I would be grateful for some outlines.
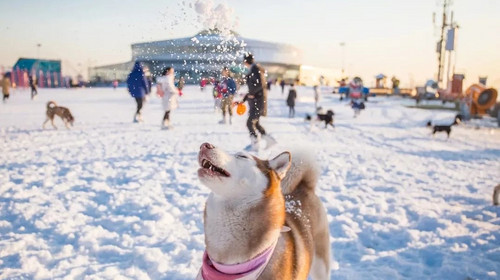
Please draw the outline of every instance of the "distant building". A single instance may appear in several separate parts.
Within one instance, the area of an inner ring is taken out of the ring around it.
[[[269,42],[245,38],[234,32],[228,37],[215,30],[205,30],[192,37],[132,44],[132,59],[128,62],[89,68],[89,78],[91,83],[111,85],[113,80],[125,81],[135,61],[140,61],[147,68],[153,77],[159,76],[164,68],[170,66],[174,67],[178,77],[183,76],[188,83],[198,83],[202,77],[219,77],[221,68],[226,65],[237,75],[245,72],[242,61],[244,52],[253,52],[256,61],[266,69],[268,78],[271,80],[284,78],[288,82],[303,78],[300,83],[308,85],[318,84],[321,75],[331,84],[340,77],[340,72],[332,69],[322,69],[309,66],[303,66],[302,51],[292,45]]]
[[[89,80],[93,83],[99,84],[106,83],[110,83],[115,80],[122,81],[122,82],[126,80],[127,76],[130,72],[134,65],[134,61],[131,61],[123,63],[94,67],[89,69]]]
[[[242,60],[244,51],[253,53],[257,62],[264,66],[268,73],[268,77],[272,79],[284,76],[287,71],[298,71],[302,61],[302,51],[290,45],[262,41],[244,38],[233,32],[230,40],[219,32],[212,30],[205,30],[192,37],[132,44],[132,61],[119,64],[100,66],[89,69],[89,77],[92,82],[110,82],[115,79],[122,81],[126,79],[134,61],[141,61],[149,70],[153,76],[158,76],[165,67],[174,66],[178,76],[184,76],[188,82],[197,83],[201,77],[220,76],[220,69],[224,66],[230,67],[233,72],[243,72]]]
[[[19,58],[13,67],[12,70],[13,83],[20,86],[26,86],[28,82],[28,75],[35,76],[37,82],[39,86],[44,87],[58,87],[62,85],[63,81],[61,73],[61,60],[49,60],[29,58]]]

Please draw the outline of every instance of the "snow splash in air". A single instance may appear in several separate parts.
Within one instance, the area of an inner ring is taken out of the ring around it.
[[[222,35],[227,36],[231,36],[231,31],[236,29],[238,25],[238,18],[234,14],[234,10],[226,4],[222,3],[215,5],[213,1],[209,0],[197,0],[194,5],[194,8],[196,12],[198,17],[198,22],[202,23],[203,29],[207,29],[212,30],[216,29],[220,31]]]
[[[196,79],[202,77],[217,77],[220,71],[223,66],[230,67],[231,71],[243,72],[242,58],[246,50],[246,44],[234,31],[238,26],[238,19],[232,7],[225,3],[218,3],[218,1],[208,0],[193,0],[189,1],[185,0],[169,6],[163,15],[163,24],[165,29],[171,37],[175,37],[175,30],[180,26],[186,27],[187,26],[193,27],[198,33],[190,38],[190,43],[186,44],[178,45],[176,41],[172,41],[168,49],[160,50],[160,52],[169,53],[170,57],[182,62],[183,69],[178,69],[195,74],[193,77],[185,76],[186,79],[196,82]],[[152,54],[157,51],[159,50],[152,50]],[[170,49],[178,49],[175,51]]]

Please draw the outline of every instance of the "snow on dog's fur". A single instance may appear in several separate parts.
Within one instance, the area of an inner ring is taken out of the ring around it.
[[[198,174],[200,181],[212,191],[206,202],[204,217],[206,251],[211,261],[226,265],[240,264],[249,261],[276,244],[273,254],[259,279],[307,279],[308,275],[315,279],[329,279],[330,269],[330,252],[329,233],[325,210],[320,200],[314,192],[318,174],[313,158],[299,153],[292,155],[288,152],[284,152],[270,160],[263,160],[246,153],[229,154],[205,142],[200,148],[199,157],[200,168]]]

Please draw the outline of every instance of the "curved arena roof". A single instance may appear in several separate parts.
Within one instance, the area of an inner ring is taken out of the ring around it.
[[[298,65],[302,64],[302,50],[287,44],[275,43],[245,38],[233,32],[228,36],[223,35],[219,32],[214,32],[209,30],[205,30],[192,37],[150,42],[132,44],[132,60],[147,61],[158,61],[180,62],[184,64],[190,64],[194,61],[203,68],[206,67],[211,68],[210,65],[224,63],[241,64],[244,51],[253,53],[257,62],[264,64]]]

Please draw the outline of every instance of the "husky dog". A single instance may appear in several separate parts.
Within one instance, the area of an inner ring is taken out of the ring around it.
[[[69,109],[65,107],[57,106],[57,104],[53,101],[49,101],[47,104],[47,109],[46,114],[47,118],[43,124],[43,128],[45,129],[46,123],[50,120],[52,125],[56,130],[57,128],[54,123],[54,119],[55,115],[59,116],[63,121],[66,127],[66,128],[70,129],[69,125],[73,126],[74,119]]]
[[[294,155],[293,160],[290,152],[284,152],[270,160],[263,160],[246,153],[229,154],[208,143],[201,144],[198,158],[200,166],[198,173],[199,180],[212,191],[206,202],[204,214],[204,225],[206,249],[203,259],[203,263],[197,278],[206,280],[221,279],[307,279],[308,275],[315,280],[330,279],[330,249],[328,224],[324,207],[315,193],[315,186],[317,182],[318,172],[313,160],[304,155]]]
[[[447,134],[448,139],[449,137],[451,132],[451,128],[453,125],[457,125],[461,123],[462,119],[462,115],[458,114],[455,117],[454,121],[452,124],[448,125],[435,125],[433,126],[431,121],[428,121],[427,126],[433,130],[432,134],[433,136],[438,132],[446,132]]]

